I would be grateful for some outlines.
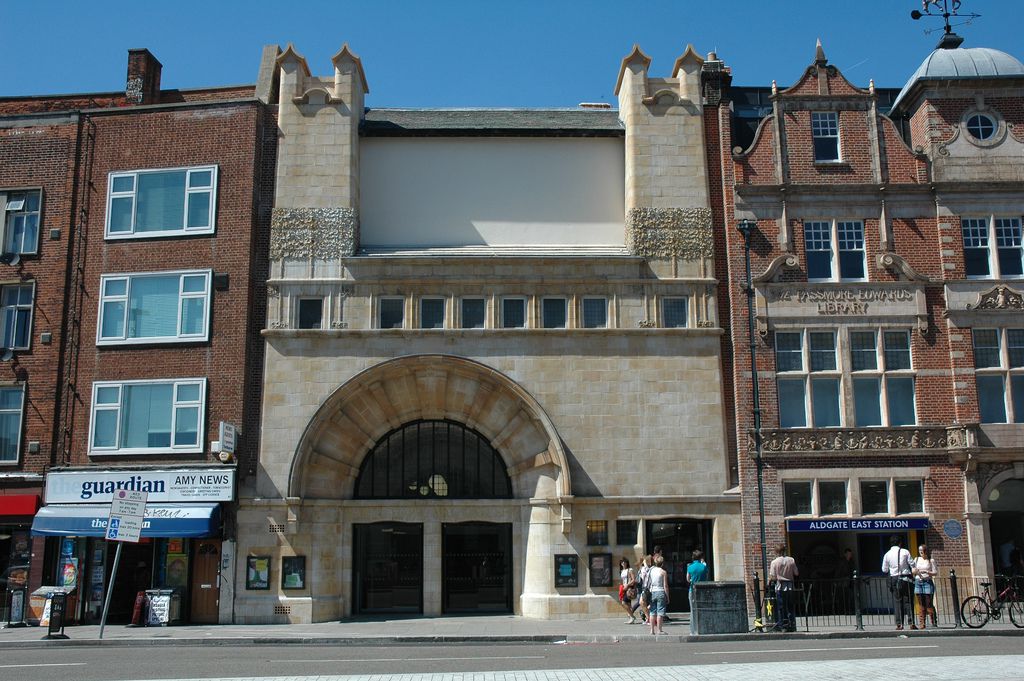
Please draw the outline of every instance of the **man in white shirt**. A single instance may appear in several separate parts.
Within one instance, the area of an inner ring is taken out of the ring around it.
[[[881,570],[889,579],[889,587],[894,599],[894,612],[897,631],[903,629],[904,617],[909,622],[911,630],[917,628],[913,623],[913,612],[910,600],[910,586],[912,582],[911,557],[910,552],[903,547],[903,539],[898,535],[892,535],[890,539],[891,549],[883,556]]]

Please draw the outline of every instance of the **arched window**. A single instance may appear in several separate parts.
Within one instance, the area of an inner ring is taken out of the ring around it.
[[[440,499],[511,498],[511,482],[501,456],[481,434],[458,423],[447,420],[428,420],[408,423],[388,433],[378,442],[362,463],[356,485],[355,496],[360,499],[429,498]]]

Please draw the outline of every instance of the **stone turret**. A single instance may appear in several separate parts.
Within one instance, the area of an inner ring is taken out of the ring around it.
[[[620,115],[626,130],[625,151],[626,244],[633,253],[651,258],[696,262],[702,274],[711,271],[712,244],[710,203],[707,183],[701,87],[701,72],[704,61],[690,45],[676,61],[670,78],[651,78],[647,73],[652,60],[635,45],[632,52],[623,59],[615,91],[619,99]]]
[[[278,260],[332,261],[354,253],[358,245],[359,157],[359,126],[364,112],[364,96],[368,91],[361,61],[345,44],[333,58],[334,78],[313,77],[306,61],[290,44],[277,60],[279,86],[278,109],[279,136],[276,194],[272,228],[271,259]]]

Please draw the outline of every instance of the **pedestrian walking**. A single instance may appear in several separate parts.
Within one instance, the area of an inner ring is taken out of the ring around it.
[[[910,591],[912,580],[911,556],[909,551],[903,547],[903,539],[898,535],[891,535],[890,540],[891,548],[883,557],[881,571],[889,578],[889,587],[893,600],[896,630],[904,630],[904,620],[909,621],[911,629],[917,629],[913,621],[910,605]]]
[[[619,562],[620,572],[619,601],[629,617],[625,624],[636,624],[636,618],[634,613],[637,606],[633,604],[637,597],[637,586],[636,575],[627,558],[623,557]]]

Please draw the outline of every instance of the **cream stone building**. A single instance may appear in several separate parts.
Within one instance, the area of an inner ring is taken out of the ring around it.
[[[273,85],[279,125],[276,196],[271,239],[261,451],[257,477],[239,491],[235,622],[315,622],[374,612],[450,613],[492,611],[542,618],[596,617],[617,614],[618,559],[636,560],[660,544],[669,563],[674,607],[686,607],[683,573],[692,548],[703,548],[717,580],[742,578],[740,503],[726,449],[720,342],[701,90],[705,62],[688,47],[665,79],[648,76],[649,59],[637,49],[624,59],[617,81],[618,110],[597,104],[557,110],[406,110],[365,108],[368,87],[361,61],[346,46],[333,58],[334,76],[316,78],[292,46],[277,55]]]

